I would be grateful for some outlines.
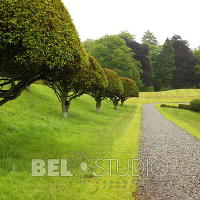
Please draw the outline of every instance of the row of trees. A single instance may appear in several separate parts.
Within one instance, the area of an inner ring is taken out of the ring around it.
[[[121,78],[113,71],[109,69],[103,69],[93,56],[86,52],[79,38],[78,34],[67,10],[64,6],[61,0],[54,1],[50,0],[43,0],[39,1],[25,0],[18,2],[15,0],[0,0],[0,14],[1,18],[0,23],[0,105],[6,104],[5,103],[18,97],[22,91],[37,80],[43,80],[48,86],[54,90],[59,100],[62,104],[62,112],[65,117],[67,115],[71,101],[83,94],[87,94],[95,98],[96,102],[97,112],[100,109],[102,100],[107,98],[111,99],[114,104],[116,109],[119,101],[123,102],[131,97],[138,96],[139,91],[137,86],[134,81],[129,78]],[[137,67],[137,63],[131,63],[131,67],[127,65],[127,74],[121,74],[125,76],[131,73]],[[122,52],[127,50],[122,48]]]
[[[117,35],[108,35],[96,40],[86,40],[84,43],[86,50],[95,57],[102,67],[108,67],[113,70],[119,75],[128,77],[134,79],[139,87],[144,89],[146,91],[155,89],[156,91],[169,89],[190,88],[199,88],[200,82],[200,74],[199,70],[200,56],[199,49],[192,51],[189,47],[188,42],[184,40],[178,35],[174,35],[171,39],[167,39],[163,45],[159,45],[157,40],[153,33],[146,31],[142,39],[142,43],[136,42],[135,37],[127,32],[122,32]]]
[[[143,37],[143,43],[147,45],[149,49],[149,59],[152,69],[152,78],[154,87],[156,91],[167,89],[193,88],[199,88],[199,80],[198,61],[198,49],[192,51],[189,47],[188,42],[182,39],[180,35],[175,35],[170,39],[166,39],[164,45],[159,45],[157,40],[155,36],[148,30]]]

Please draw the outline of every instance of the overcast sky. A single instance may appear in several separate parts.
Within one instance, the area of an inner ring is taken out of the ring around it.
[[[191,48],[194,48],[200,45],[200,0],[62,0],[68,9],[74,21],[82,41],[89,39],[96,39],[107,34],[117,34],[123,30],[128,31],[136,36],[136,40],[140,42],[144,32],[149,29],[157,37],[159,42],[162,44],[167,37],[170,37],[175,34],[181,35],[183,39],[188,40]]]

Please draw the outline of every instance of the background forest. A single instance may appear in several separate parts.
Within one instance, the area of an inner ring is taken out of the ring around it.
[[[159,44],[157,39],[152,32],[148,31],[145,32],[141,43],[138,43],[133,35],[128,32],[124,31],[117,35],[108,35],[96,40],[91,40],[89,39],[84,42],[84,46],[89,53],[95,57],[102,67],[111,69],[118,73],[118,75],[131,78],[135,80],[141,91],[159,91],[173,89],[200,88],[200,49],[199,47],[193,50],[191,50],[187,41],[182,39],[180,35],[175,35],[171,38],[167,38],[164,44]]]

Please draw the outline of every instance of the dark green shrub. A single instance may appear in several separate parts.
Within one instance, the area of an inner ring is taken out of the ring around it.
[[[161,104],[160,107],[168,107],[168,105],[166,104]]]
[[[190,106],[192,111],[200,112],[200,99],[195,99],[190,102]]]
[[[178,107],[179,109],[183,109],[190,110],[191,108],[191,106],[186,104],[179,104]]]
[[[164,107],[173,108],[178,108],[178,106],[170,105],[165,104],[161,104],[160,107]]]

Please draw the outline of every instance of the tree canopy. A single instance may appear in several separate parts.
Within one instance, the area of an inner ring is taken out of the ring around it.
[[[131,78],[135,80],[138,86],[142,86],[142,82],[140,78],[142,72],[140,62],[133,58],[134,53],[130,51],[132,50],[131,49],[127,47],[126,42],[120,37],[116,35],[113,35],[109,36],[105,36],[97,40],[88,40],[84,42],[85,47],[88,52],[95,57],[100,64],[102,68],[108,68],[114,70],[120,76]]]
[[[189,47],[188,42],[184,40],[179,36],[178,35],[174,35],[171,40],[172,42],[173,47],[175,51],[175,62],[176,70],[174,75],[173,84],[173,88],[179,89],[180,88],[186,88],[190,87],[194,85],[194,73],[195,59],[190,48]]]
[[[106,98],[110,98],[110,99],[113,103],[115,107],[116,110],[118,103],[120,99],[120,96],[123,94],[124,90],[123,85],[121,81],[119,76],[113,71],[109,69],[105,68],[104,67],[104,71],[107,77],[108,81],[108,86],[105,91],[105,96]]]
[[[77,72],[73,73],[67,74],[58,80],[56,81],[47,81],[47,85],[54,90],[58,98],[62,105],[62,113],[65,118],[68,114],[69,108],[72,100],[84,94],[88,94],[92,96],[106,89],[108,85],[108,81],[106,76],[103,70],[98,63],[94,57],[89,54],[87,54],[88,61],[87,65],[89,65],[87,67],[83,68]]]
[[[120,97],[120,99],[123,106],[123,104],[127,99],[134,97],[139,97],[139,90],[135,82],[136,81],[134,81],[131,79],[122,77],[120,78],[123,85],[124,90],[123,94]]]
[[[42,0],[38,1],[26,0],[0,0],[0,14],[1,18],[0,23],[0,84],[1,88],[0,95],[1,100],[0,105],[19,96],[22,90],[35,81],[40,79],[47,80],[54,78],[59,78],[52,74],[56,71],[56,75],[61,75],[64,73],[69,73],[70,70],[76,71],[81,67],[86,66],[86,55],[68,11],[64,6],[61,0],[54,1],[50,0]],[[2,88],[6,85],[6,89]],[[57,71],[63,71],[60,73]]]
[[[175,54],[174,49],[172,43],[169,39],[167,39],[164,44],[158,56],[156,65],[154,65],[154,70],[155,88],[156,90],[160,90],[161,87],[170,89],[171,87],[172,89],[172,84],[174,76],[174,73],[176,69],[175,64]]]
[[[194,74],[195,72],[195,84],[197,88],[200,88],[200,47],[199,47],[193,51],[193,54],[196,62],[195,69]]]
[[[148,46],[149,46],[150,49],[152,46],[157,46],[158,44],[157,38],[155,37],[153,33],[148,30],[144,33],[144,35],[142,39],[142,43]]]
[[[152,86],[152,69],[149,58],[149,49],[147,45],[141,44],[137,42],[133,39],[128,38],[126,35],[121,35],[121,36],[125,41],[127,46],[131,49],[134,54],[133,57],[138,61],[141,63],[141,67],[143,71],[143,74],[141,75],[141,79],[145,87],[146,86]]]

